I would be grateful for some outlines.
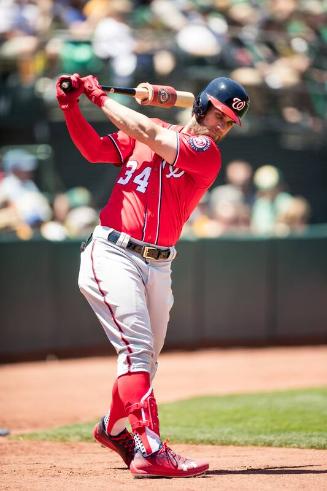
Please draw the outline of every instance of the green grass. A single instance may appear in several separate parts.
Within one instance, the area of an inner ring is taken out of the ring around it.
[[[228,445],[251,445],[327,449],[327,388],[281,391],[267,393],[241,394],[216,397],[204,397],[181,401],[174,403],[161,405],[159,409],[163,437],[169,437],[170,442]],[[92,441],[91,433],[94,422],[87,424],[78,424],[52,429],[48,431],[37,432],[11,437],[27,440],[69,441]]]

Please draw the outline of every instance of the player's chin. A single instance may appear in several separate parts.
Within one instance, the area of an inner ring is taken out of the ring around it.
[[[215,141],[216,142],[220,141],[222,139],[222,135],[221,134],[214,131],[211,131],[207,128],[203,126],[199,125],[197,125],[194,129],[194,134],[198,135],[196,136],[200,136],[200,135],[209,137]]]
[[[220,141],[223,137],[223,134],[214,130],[208,130],[206,133],[206,135],[213,139],[216,142]]]
[[[217,132],[209,131],[204,131],[203,130],[202,135],[205,136],[209,137],[216,142],[220,140],[221,139],[221,135],[216,133]]]
[[[210,136],[216,143],[220,141],[223,137],[221,134],[214,133],[216,134],[209,133],[208,136]]]

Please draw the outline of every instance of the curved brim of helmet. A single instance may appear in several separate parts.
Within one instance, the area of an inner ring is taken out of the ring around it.
[[[213,106],[229,117],[234,122],[240,126],[241,126],[241,121],[238,115],[228,106],[224,104],[217,99],[210,95],[208,95],[209,102],[210,101],[213,105]]]

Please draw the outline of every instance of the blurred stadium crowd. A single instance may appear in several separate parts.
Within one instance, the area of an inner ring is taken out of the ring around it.
[[[184,238],[218,237],[225,234],[252,233],[262,235],[273,235],[284,236],[290,233],[300,233],[304,231],[309,221],[310,213],[310,205],[304,197],[291,195],[288,191],[281,172],[277,167],[270,165],[260,166],[254,173],[249,162],[241,160],[236,160],[228,163],[226,167],[226,183],[215,187],[205,195],[185,226],[182,234]],[[5,153],[3,159],[4,174],[0,178],[0,231],[10,232],[20,239],[26,240],[36,236],[51,240],[58,241],[73,238],[81,238],[90,234],[98,221],[98,212],[95,208],[91,194],[85,187],[77,187],[55,194],[50,201],[39,189],[32,177],[37,165],[37,158],[27,151],[20,149],[12,149]]]
[[[0,0],[0,51],[2,88],[17,83],[23,85],[33,84],[40,95],[48,102],[54,102],[53,82],[58,73],[98,74],[104,80],[116,85],[132,84],[135,80],[166,81],[180,79],[183,67],[191,67],[187,83],[194,91],[220,72],[226,74],[246,85],[249,91],[257,95],[252,100],[251,115],[257,119],[275,111],[285,122],[302,124],[320,131],[326,119],[327,45],[327,0],[77,0]]]
[[[245,85],[251,97],[251,110],[244,126],[273,126],[293,125],[324,138],[327,127],[327,41],[327,0],[41,0],[0,0],[0,118],[9,121],[14,113],[15,89],[29,89],[23,94],[39,98],[46,118],[55,113],[61,117],[56,103],[54,85],[59,73],[95,74],[108,85],[132,86],[141,81],[171,85],[196,93],[211,79],[220,75],[228,75]],[[226,167],[226,182],[206,195],[184,230],[184,237],[215,237],[227,233],[244,232],[282,234],[302,230],[309,221],[310,205],[304,198],[290,195],[279,168],[269,165],[262,166],[254,172],[250,162],[236,161]],[[25,149],[15,148],[2,152],[0,183],[0,232],[10,231],[24,240],[39,234],[54,241],[83,236],[96,224],[97,215],[89,189],[78,187],[50,196],[41,192],[32,177],[38,163],[36,157]],[[183,123],[183,110],[175,114],[177,121]],[[125,97],[124,104],[133,103]]]

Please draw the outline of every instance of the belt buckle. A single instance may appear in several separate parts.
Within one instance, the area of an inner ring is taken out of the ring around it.
[[[142,256],[147,259],[156,259],[156,258],[150,255],[149,256],[150,251],[157,251],[157,248],[148,246],[144,246],[144,250],[143,251]]]

